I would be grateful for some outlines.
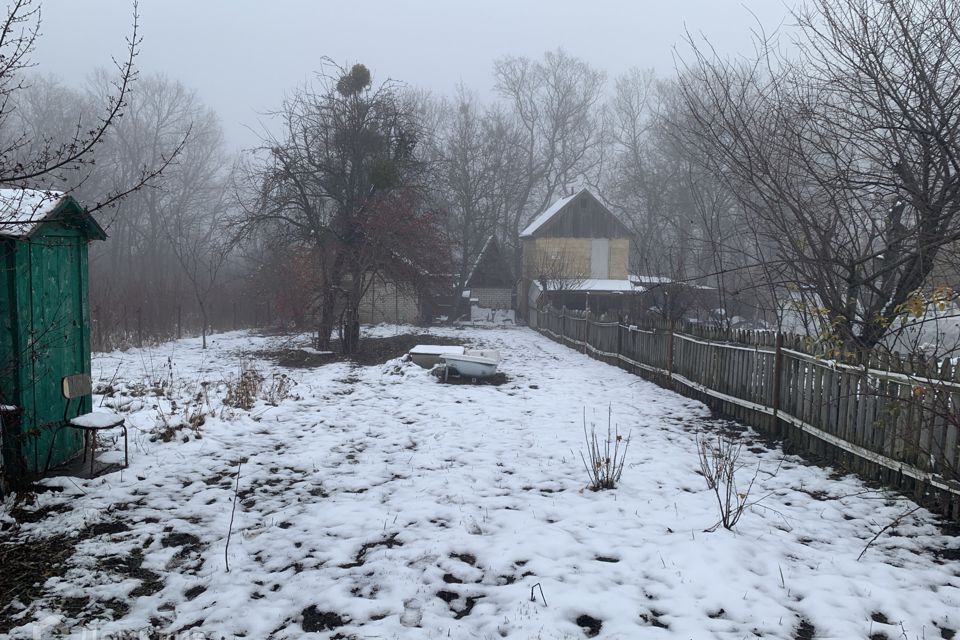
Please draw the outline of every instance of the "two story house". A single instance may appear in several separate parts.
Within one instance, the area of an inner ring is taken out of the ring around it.
[[[522,269],[518,305],[522,316],[529,319],[529,310],[550,304],[600,312],[623,309],[629,303],[626,299],[638,289],[629,276],[631,252],[630,230],[586,188],[576,193],[560,199],[541,213],[521,232],[522,252]]]

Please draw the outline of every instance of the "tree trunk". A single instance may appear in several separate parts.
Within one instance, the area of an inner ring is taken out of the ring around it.
[[[330,351],[331,334],[335,323],[335,294],[328,289],[321,292],[318,313],[317,333],[316,348],[321,351]]]
[[[360,328],[358,310],[357,305],[351,300],[348,304],[344,312],[341,324],[341,350],[344,355],[352,355],[358,351],[360,339]]]
[[[200,303],[201,318],[202,324],[202,349],[207,349],[207,329],[208,323],[207,312],[204,304]]]

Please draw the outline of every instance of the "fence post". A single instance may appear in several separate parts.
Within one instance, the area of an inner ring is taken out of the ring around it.
[[[622,316],[618,313],[617,320],[617,333],[616,352],[617,356],[616,360],[616,364],[618,367],[622,367],[622,362],[621,358],[622,354],[622,347],[623,339],[622,341],[623,320]]]
[[[582,351],[586,355],[588,352],[588,345],[590,344],[591,322],[591,312],[588,307],[584,314],[584,336]]]
[[[773,379],[773,397],[771,402],[773,413],[773,421],[772,430],[774,434],[779,434],[780,430],[778,414],[780,407],[781,385],[783,334],[778,330],[776,334]]]
[[[566,308],[563,304],[560,311],[560,325],[561,333],[560,331],[561,339],[561,343],[565,343],[567,338],[566,327]]]
[[[674,322],[670,320],[668,326],[667,360],[667,367],[668,377],[671,381],[673,378],[673,365],[674,343]]]

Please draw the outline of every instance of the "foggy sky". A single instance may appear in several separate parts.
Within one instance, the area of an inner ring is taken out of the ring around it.
[[[441,94],[451,94],[460,81],[484,98],[493,98],[492,61],[506,54],[538,57],[557,46],[605,71],[611,80],[630,67],[655,68],[660,76],[673,73],[675,53],[684,54],[684,30],[706,37],[723,54],[749,53],[751,29],[774,29],[786,19],[787,7],[778,0],[519,0],[354,0],[324,1],[290,0],[140,0],[142,45],[138,66],[143,73],[159,71],[198,91],[202,100],[219,113],[231,148],[255,145],[260,113],[278,106],[284,94],[311,77],[325,55],[342,64],[365,63],[379,80],[391,78]],[[82,86],[92,69],[110,66],[111,56],[123,57],[132,17],[132,3],[119,0],[45,0],[42,4],[42,35],[33,58],[39,72],[55,75],[69,85]]]

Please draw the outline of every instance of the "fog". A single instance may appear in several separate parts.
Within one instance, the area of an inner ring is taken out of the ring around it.
[[[143,73],[161,72],[198,91],[201,99],[220,114],[230,147],[241,148],[255,143],[258,114],[277,107],[283,95],[313,75],[324,55],[341,64],[363,62],[378,79],[390,78],[448,95],[460,81],[484,97],[493,93],[492,63],[503,55],[537,56],[559,47],[614,77],[632,67],[653,68],[664,75],[672,72],[686,32],[707,38],[719,52],[734,55],[751,53],[750,33],[757,28],[776,29],[788,14],[787,4],[768,0],[687,0],[676,2],[537,0],[533,1],[493,0],[477,3],[420,0],[395,2],[262,2],[251,0],[147,0],[140,5],[143,42],[138,64]],[[93,68],[109,65],[111,56],[122,56],[132,14],[131,5],[117,1],[79,2],[72,0],[49,0],[43,4],[42,33],[34,58],[40,71],[80,85]]]
[[[94,332],[104,349],[135,334],[164,338],[190,331],[270,324],[313,329],[323,351],[336,331],[348,351],[360,325],[376,317],[373,300],[390,292],[395,320],[403,297],[418,321],[451,320],[472,314],[469,278],[491,237],[500,245],[491,271],[504,286],[494,308],[525,316],[530,305],[590,306],[581,290],[585,277],[619,281],[620,291],[655,284],[656,294],[634,296],[595,310],[816,334],[822,330],[853,351],[891,343],[894,325],[911,342],[903,348],[960,347],[960,333],[939,328],[932,336],[903,327],[905,317],[952,304],[960,260],[954,236],[956,171],[940,174],[928,157],[955,162],[959,6],[939,1],[895,4],[857,0],[811,0],[800,8],[759,0],[668,3],[542,1],[348,3],[150,0],[139,3],[134,66],[124,69],[135,10],[131,2],[36,1],[11,5],[16,27],[0,48],[13,67],[1,71],[0,182],[14,186],[68,191],[91,210],[112,237],[90,254]],[[553,204],[585,189],[594,196],[587,237],[621,236],[620,266],[587,269],[564,243],[535,255],[524,250],[523,229]]]

